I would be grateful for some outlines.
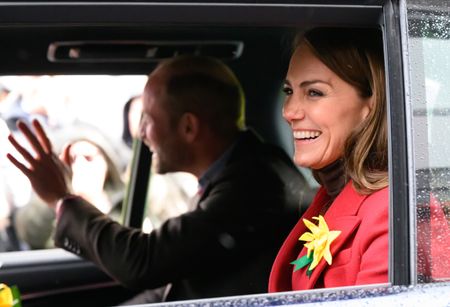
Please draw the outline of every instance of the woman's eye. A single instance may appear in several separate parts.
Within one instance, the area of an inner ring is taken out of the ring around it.
[[[285,95],[292,95],[292,89],[288,87],[284,87],[282,90]]]
[[[322,97],[323,95],[324,94],[320,91],[312,89],[311,89],[309,90],[308,91],[308,96],[313,97]]]

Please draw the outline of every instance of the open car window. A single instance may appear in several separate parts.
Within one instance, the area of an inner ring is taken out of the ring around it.
[[[131,129],[125,119],[125,107],[128,100],[141,94],[146,79],[145,75],[126,76],[96,75],[45,75],[41,76],[0,76],[1,99],[0,104],[1,148],[0,197],[2,212],[2,241],[0,245],[2,251],[33,250],[53,247],[54,213],[34,194],[27,178],[6,159],[6,153],[13,150],[6,138],[11,133],[23,141],[15,123],[19,120],[29,124],[34,118],[41,122],[53,143],[55,153],[60,155],[66,145],[72,145],[71,158],[74,162],[71,172],[74,192],[82,195],[97,205],[100,210],[117,220],[120,220],[125,188],[129,179],[129,166],[131,159],[131,147],[126,132]]]
[[[23,121],[29,125],[34,118],[40,121],[48,134],[57,155],[63,155],[63,151],[66,146],[71,146],[71,158],[74,163],[71,169],[73,192],[82,196],[116,221],[123,223],[123,205],[126,189],[131,173],[132,145],[138,137],[142,106],[142,90],[147,79],[145,75],[112,76],[104,75],[48,75],[44,76],[0,76],[0,88],[2,92],[0,106],[2,145],[2,156],[0,176],[1,187],[2,229],[2,241],[0,247],[2,252],[35,250],[53,248],[54,214],[35,194],[25,176],[6,159],[6,153],[13,150],[6,137],[11,134],[23,140],[16,126],[17,121]],[[142,228],[147,233],[169,218],[186,212],[197,189],[197,180],[188,173],[157,174],[150,169],[151,174],[148,185],[147,198]],[[109,104],[106,111],[103,104]]]

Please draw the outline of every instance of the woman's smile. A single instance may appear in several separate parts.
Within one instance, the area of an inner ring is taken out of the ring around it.
[[[297,131],[293,131],[293,135],[295,142],[306,143],[310,143],[315,141],[319,138],[322,133],[320,131],[314,130],[295,130]]]

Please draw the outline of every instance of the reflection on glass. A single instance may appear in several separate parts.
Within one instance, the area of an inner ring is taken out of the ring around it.
[[[447,1],[443,0],[425,1],[415,0],[408,3],[409,39],[409,46],[412,84],[411,93],[413,108],[414,147],[415,153],[416,182],[417,226],[417,265],[419,282],[428,282],[450,279],[450,233],[449,229],[450,219],[450,159],[449,155],[450,119],[450,52],[450,13]]]

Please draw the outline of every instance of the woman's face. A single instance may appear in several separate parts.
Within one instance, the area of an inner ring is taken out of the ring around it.
[[[370,111],[370,98],[361,98],[355,88],[341,79],[314,55],[306,44],[302,43],[295,51],[290,61],[284,87],[286,95],[283,111],[283,116],[289,124],[293,132],[295,150],[294,159],[297,165],[314,169],[321,169],[342,157],[345,143],[351,133],[366,117]]]
[[[70,152],[72,162],[71,166],[72,170],[72,184],[74,191],[83,195],[86,195],[103,191],[103,187],[105,182],[108,169],[107,163],[102,153],[97,146],[87,141],[76,141],[71,145]]]

